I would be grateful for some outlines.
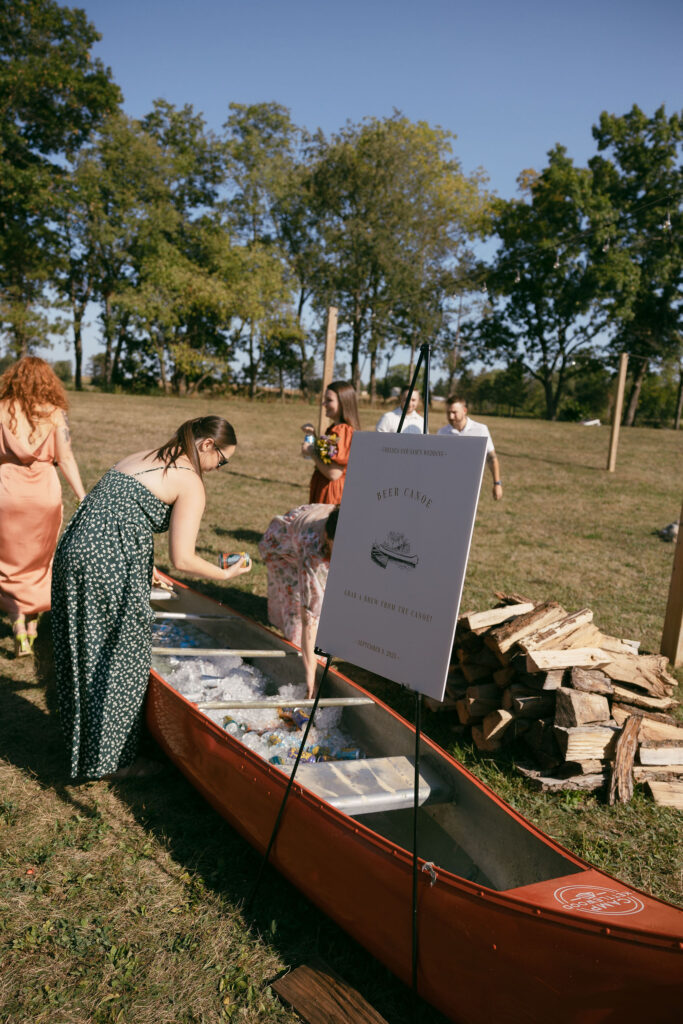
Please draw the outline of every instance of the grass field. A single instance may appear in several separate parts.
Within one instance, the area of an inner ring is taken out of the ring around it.
[[[13,660],[9,623],[0,622],[0,887],[0,1023],[32,1021],[66,1024],[121,1021],[142,1024],[207,1024],[214,1021],[293,1022],[299,1019],[275,1000],[267,984],[279,972],[318,954],[357,987],[392,1024],[406,1024],[411,1018],[406,989],[275,874],[267,876],[252,912],[240,909],[258,868],[257,855],[202,801],[171,765],[158,779],[70,786],[51,692],[47,615],[41,624],[40,656],[35,665]],[[571,612],[588,604],[604,632],[639,639],[644,650],[658,651],[674,551],[652,532],[679,517],[683,473],[683,433],[634,429],[622,431],[616,474],[605,473],[610,430],[524,420],[488,420],[500,459],[505,492],[503,502],[493,503],[487,473],[479,507],[461,610],[488,608],[495,590],[516,591],[536,600],[555,598]],[[304,405],[144,398],[86,393],[72,396],[71,419],[74,447],[87,488],[123,454],[162,443],[183,419],[215,410],[234,422],[240,444],[229,470],[207,476],[207,508],[199,538],[199,552],[212,561],[220,550],[248,550],[256,559],[254,571],[232,588],[197,582],[198,588],[266,622],[265,571],[258,562],[257,541],[273,515],[306,501],[310,464],[299,458],[300,426],[315,410]],[[455,748],[456,755],[514,806],[573,851],[635,886],[683,906],[683,867],[680,850],[681,814],[654,806],[639,789],[631,805],[611,808],[586,795],[542,796],[530,792],[506,759],[482,758],[468,748]],[[404,712],[412,706],[405,693],[364,673],[362,679]],[[425,715],[424,730],[452,751],[446,715]],[[159,566],[170,569],[163,539],[156,554]],[[372,427],[380,411],[363,410],[363,426]],[[440,1017],[423,1007],[421,1020],[440,1024]],[[65,518],[74,510],[74,500],[65,494]],[[431,413],[433,432],[443,421],[438,410]]]

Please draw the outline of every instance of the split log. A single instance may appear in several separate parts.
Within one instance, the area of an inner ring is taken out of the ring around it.
[[[647,786],[656,804],[660,806],[665,806],[683,810],[683,781],[660,781],[648,780]]]
[[[671,781],[683,777],[683,765],[639,766],[641,765],[634,765],[633,770],[634,781],[638,783],[644,783],[651,780],[656,781]]]
[[[494,652],[481,641],[476,648],[472,647],[467,648],[459,647],[457,652],[459,661],[462,667],[466,665],[477,665],[486,666],[490,669],[496,669],[500,667],[500,663]]]
[[[504,655],[522,638],[562,618],[567,614],[564,608],[556,602],[547,602],[538,606],[531,611],[493,629],[485,636],[485,642],[499,655]]]
[[[544,674],[542,689],[545,691],[552,691],[557,689],[562,686],[565,674],[565,669],[554,669],[556,670],[551,670]]]
[[[461,671],[468,683],[473,684],[480,680],[492,678],[492,667],[472,662],[465,662],[461,664]]]
[[[603,672],[613,681],[630,685],[642,690],[653,696],[670,696],[677,685],[677,680],[666,671],[668,660],[662,656],[656,655],[644,655],[622,654],[609,658],[601,667]]]
[[[603,772],[604,766],[602,760],[598,759],[588,759],[583,761],[568,761],[561,765],[556,771],[557,776],[561,777],[565,776],[570,777],[583,774],[587,775],[601,773]]]
[[[611,806],[617,801],[624,803],[629,803],[633,795],[633,781],[632,770],[638,745],[640,722],[637,716],[631,716],[625,723],[617,741],[614,761],[611,774],[608,801]]]
[[[639,750],[640,765],[683,765],[683,743],[679,740],[642,740]]]
[[[625,653],[637,654],[640,646],[640,641],[614,637],[601,632],[600,640],[597,646],[606,651],[613,652],[618,654]]]
[[[611,719],[609,704],[606,697],[599,694],[583,692],[568,688],[562,687],[555,691],[556,700],[555,725],[569,728],[590,723],[607,722]]]
[[[616,725],[586,725],[568,728],[559,726],[554,726],[554,732],[557,739],[560,751],[565,761],[596,759],[608,759],[613,756],[619,731]]]
[[[479,751],[487,753],[493,753],[501,749],[502,743],[501,739],[497,737],[490,738],[486,738],[483,732],[482,726],[478,724],[473,724],[471,730],[473,742]]]
[[[679,702],[670,697],[653,697],[639,693],[629,689],[625,686],[619,685],[615,683],[613,686],[613,696],[621,703],[629,704],[642,709],[653,711],[666,711],[678,706]]]
[[[613,687],[611,682],[607,676],[599,669],[587,669],[575,666],[571,668],[570,681],[570,686],[575,689],[583,692],[599,694],[606,696],[613,694]]]
[[[511,713],[504,709],[500,708],[489,713],[483,720],[481,728],[485,740],[500,739],[510,724],[513,720]]]
[[[524,603],[508,604],[482,612],[470,613],[463,616],[462,620],[467,628],[473,631],[482,631],[501,624],[512,618],[532,611],[534,607],[533,601]]]
[[[540,719],[530,722],[528,729],[524,732],[523,740],[533,753],[535,760],[547,770],[552,771],[562,762],[563,758],[556,738],[552,719]],[[515,720],[515,731],[526,724],[524,720]]]
[[[603,665],[608,656],[598,648],[589,647],[562,650],[548,649],[527,654],[526,659],[527,671],[532,672],[545,671],[568,668],[576,666],[590,668]]]
[[[513,716],[517,718],[527,718],[538,719],[552,715],[555,709],[555,694],[542,692],[538,694],[513,695],[510,710]]]
[[[528,769],[518,765],[518,769],[528,780],[533,789],[543,792],[558,792],[566,790],[580,790],[588,792],[593,792],[604,786],[606,779],[605,773],[582,774],[565,778],[544,775],[539,771],[532,769]]]
[[[567,635],[572,633],[584,624],[592,622],[593,613],[588,607],[568,615],[522,638],[518,642],[520,649],[525,653],[548,647],[557,648],[563,646],[561,642]]]
[[[679,726],[671,717],[627,707],[613,702],[612,709],[612,715],[617,724],[622,725],[626,719],[633,714],[641,718],[641,729],[640,734],[641,740],[662,740],[669,739],[683,741],[683,726]]]
[[[510,665],[508,665],[493,673],[493,678],[496,685],[503,690],[512,680],[516,674],[514,667]]]

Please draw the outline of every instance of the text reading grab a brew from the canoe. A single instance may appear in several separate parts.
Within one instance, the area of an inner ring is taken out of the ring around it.
[[[405,605],[399,601],[380,598],[345,587],[344,592],[345,597],[372,607],[380,608],[387,612],[403,615],[427,623],[432,622],[432,614]]]

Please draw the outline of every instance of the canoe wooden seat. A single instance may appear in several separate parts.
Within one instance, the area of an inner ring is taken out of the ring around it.
[[[351,816],[408,808],[413,806],[414,796],[414,761],[404,756],[387,757],[320,762],[299,765],[295,779],[308,789],[340,810]],[[440,775],[424,763],[420,764],[419,804],[450,801],[453,795],[450,788]]]

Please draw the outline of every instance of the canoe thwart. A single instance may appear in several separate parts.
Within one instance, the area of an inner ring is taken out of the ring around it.
[[[179,648],[169,647],[158,647],[152,646],[152,655],[192,657],[207,657],[234,656],[244,658],[280,658],[290,656],[300,657],[300,651],[285,651],[269,649],[259,650],[247,649],[184,647]]]
[[[404,755],[374,758],[320,762],[298,765],[296,781],[338,809],[351,816],[410,808],[414,805],[414,761]],[[418,802],[422,804],[453,801],[452,789],[439,774],[425,763],[421,763]]]
[[[197,702],[196,706],[201,710],[221,710],[282,708],[287,707],[306,708],[313,707],[315,700],[307,698],[298,700],[278,698],[264,698],[252,700],[204,701]],[[318,700],[318,706],[329,707],[349,707],[367,705],[371,705],[375,703],[371,698],[353,697],[339,697],[337,698],[322,698]]]

